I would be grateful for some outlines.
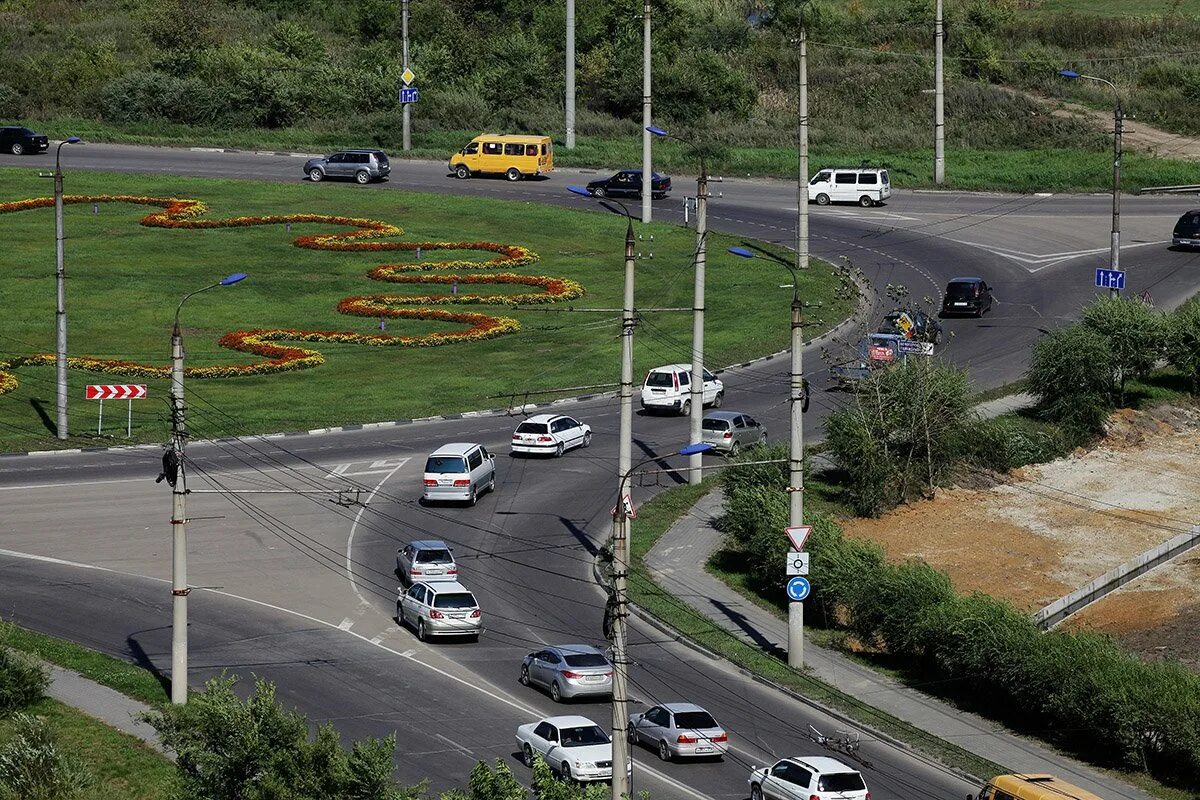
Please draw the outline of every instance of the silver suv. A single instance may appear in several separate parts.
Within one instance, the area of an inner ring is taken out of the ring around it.
[[[456,580],[432,583],[416,582],[405,591],[402,586],[397,601],[397,621],[402,625],[411,625],[415,630],[418,639],[424,642],[433,637],[448,636],[465,636],[476,642],[483,628],[481,611],[475,596]]]
[[[325,157],[309,159],[304,166],[304,174],[315,183],[327,178],[353,178],[358,184],[366,184],[374,180],[385,180],[391,171],[387,155],[378,150],[356,149],[337,152]]]

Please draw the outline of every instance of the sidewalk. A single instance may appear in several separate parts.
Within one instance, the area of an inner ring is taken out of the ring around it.
[[[805,664],[814,677],[889,714],[1015,772],[1053,774],[1109,800],[1150,800],[1150,795],[1032,741],[1022,738],[983,718],[956,709],[807,640],[804,645]],[[723,494],[715,490],[704,497],[665,533],[645,558],[646,565],[666,592],[677,597],[751,645],[780,653],[786,652],[788,636],[787,621],[747,599],[704,570],[705,562],[720,545],[721,535],[713,523],[722,512]]]
[[[113,728],[143,741],[151,747],[173,759],[173,755],[165,752],[153,727],[137,718],[141,713],[152,711],[151,707],[69,670],[50,664],[44,664],[52,680],[46,692],[48,696],[95,718]]]

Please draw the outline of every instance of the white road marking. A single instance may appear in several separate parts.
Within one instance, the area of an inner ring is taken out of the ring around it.
[[[353,627],[354,621],[349,618],[344,618],[342,622],[337,626],[340,630],[348,631]]]
[[[445,742],[458,751],[466,755],[475,761],[476,758],[471,750],[468,748],[439,733],[434,733],[435,737]]]
[[[381,488],[385,482],[410,459],[404,458],[383,477],[362,503],[354,518],[346,543],[345,554],[345,566],[347,578],[361,604],[369,604],[359,589],[355,580],[352,565],[352,549],[354,536],[362,515],[371,501]]]
[[[140,478],[100,480],[69,483],[43,484],[31,485],[7,486],[0,486],[0,491],[24,490],[56,488],[75,486],[84,486],[147,481],[147,477],[138,477]]]

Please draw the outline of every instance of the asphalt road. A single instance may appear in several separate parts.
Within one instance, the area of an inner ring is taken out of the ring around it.
[[[556,462],[507,456],[513,418],[481,417],[309,436],[199,443],[189,448],[192,488],[222,492],[192,495],[189,507],[190,584],[208,588],[192,595],[193,686],[224,667],[278,681],[281,697],[318,721],[334,720],[348,737],[400,731],[397,766],[403,780],[431,777],[436,789],[459,783],[477,758],[510,757],[516,725],[561,710],[540,693],[515,684],[520,656],[548,642],[601,642],[602,596],[591,577],[592,556],[607,537],[616,488],[616,401],[602,397],[562,409],[592,424],[596,442]],[[0,611],[21,623],[169,671],[169,504],[165,486],[156,484],[159,450],[133,449],[0,459]],[[978,387],[1002,384],[1022,374],[1030,343],[1092,298],[1091,270],[1107,260],[1108,198],[1101,196],[1033,197],[900,192],[885,209],[813,209],[813,250],[824,259],[849,258],[878,285],[896,281],[937,299],[948,277],[980,273],[996,288],[997,308],[982,320],[950,320],[949,357],[969,368]],[[819,753],[802,735],[810,723],[827,732],[839,725],[648,629],[633,626],[634,687],[641,702],[688,700],[704,704],[730,729],[737,749],[725,763],[662,764],[648,751],[638,751],[639,787],[659,798],[745,797],[747,765],[790,753]],[[394,552],[414,538],[443,538],[455,546],[465,582],[483,602],[488,630],[478,645],[423,645],[394,622]],[[1163,240],[1186,203],[1177,198],[1127,198],[1124,219],[1129,291],[1151,290],[1158,305],[1172,305],[1195,291],[1200,256],[1168,250]],[[298,181],[301,161],[290,156],[90,145],[69,150],[70,168]],[[425,453],[451,440],[481,441],[499,454],[499,488],[473,508],[426,508],[415,503]],[[791,242],[795,189],[782,182],[727,180],[715,185],[712,227],[748,237]],[[391,182],[363,190],[415,190],[465,193],[587,207],[562,187],[586,176],[559,173],[541,182],[454,181],[439,164],[397,162]],[[874,796],[961,798],[968,788],[960,779],[881,742],[864,744]],[[786,430],[786,358],[726,372],[727,406],[755,413],[779,441]],[[634,458],[671,452],[687,441],[686,419],[637,416]],[[817,393],[807,426],[812,436],[835,401],[819,366],[809,374]],[[604,703],[571,707],[606,725],[610,712]],[[47,158],[0,156],[0,165],[44,166]],[[680,219],[680,202],[656,203],[658,219]],[[643,502],[657,487],[634,486],[634,502]]]

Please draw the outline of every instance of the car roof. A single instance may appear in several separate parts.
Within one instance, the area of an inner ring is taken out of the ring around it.
[[[653,372],[689,371],[691,368],[691,364],[686,364],[680,363],[678,364],[665,365],[653,368],[648,371]]]
[[[428,549],[450,549],[448,545],[442,540],[418,540],[410,542],[410,545],[415,549],[423,550]]]
[[[723,410],[721,411],[712,411],[705,414],[704,418],[707,419],[732,420],[744,414],[744,412]]]
[[[567,415],[555,414],[538,414],[523,420],[523,422],[546,423],[565,417]]]
[[[674,713],[689,712],[708,712],[700,706],[689,703],[664,703],[660,706]]]
[[[556,650],[565,654],[599,654],[603,655],[602,651],[591,645],[585,644],[564,644],[560,645],[550,645],[547,649]]]
[[[540,143],[551,138],[545,135],[527,134],[504,134],[482,133],[475,137],[477,139],[483,138],[498,139],[511,142],[534,143]]]
[[[429,582],[417,581],[415,583],[424,585],[436,594],[449,593],[464,593],[471,594],[470,590],[457,581],[443,581]]]
[[[948,283],[980,283],[984,282],[982,278],[978,277],[956,277],[951,279]]]
[[[557,727],[593,725],[598,725],[594,721],[581,715],[563,715],[543,718],[540,722],[547,722]]]
[[[886,167],[851,166],[833,166],[831,167],[821,167],[817,172],[826,171],[843,171],[876,172],[886,171]]]
[[[455,455],[464,456],[472,449],[478,446],[476,443],[465,443],[460,442],[456,443],[449,443],[440,447],[429,456],[448,455]]]
[[[1200,208],[1196,208],[1188,211],[1181,215],[1183,217],[1189,216],[1195,214],[1200,214]]]
[[[786,759],[800,764],[822,774],[843,773],[857,773],[857,770],[836,759],[824,756],[793,756]]]

